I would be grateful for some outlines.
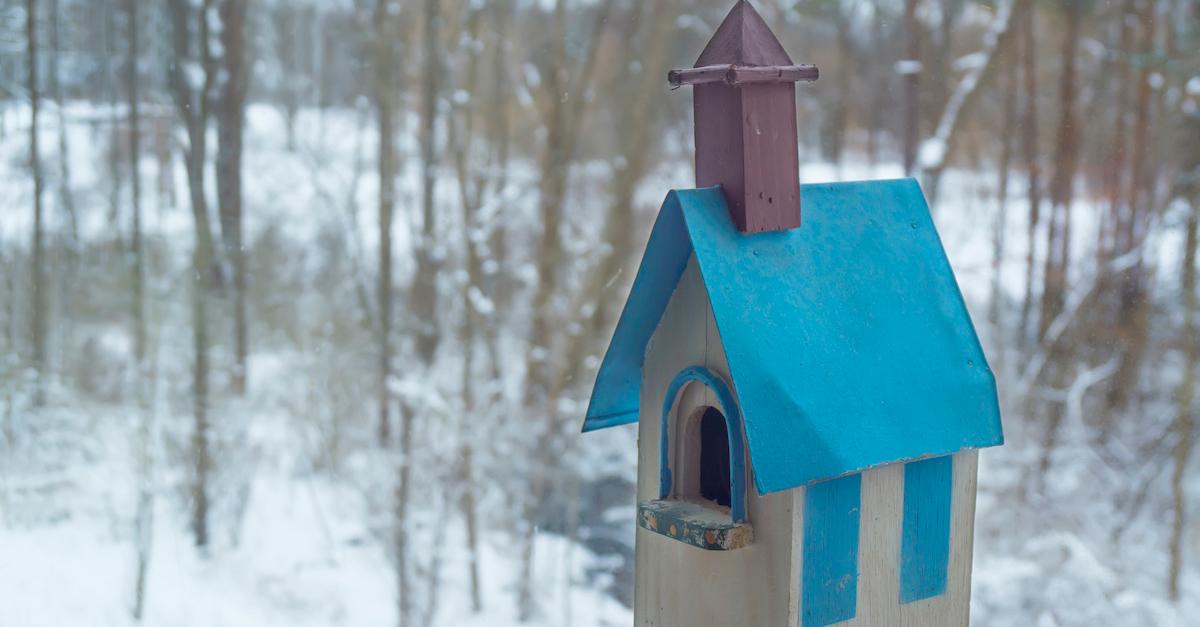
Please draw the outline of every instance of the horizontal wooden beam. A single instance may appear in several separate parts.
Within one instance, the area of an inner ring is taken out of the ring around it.
[[[738,66],[723,64],[692,68],[671,70],[668,74],[668,81],[672,87],[712,83],[725,83],[732,86],[761,83],[779,83],[812,82],[819,78],[819,69],[814,65],[764,66]]]

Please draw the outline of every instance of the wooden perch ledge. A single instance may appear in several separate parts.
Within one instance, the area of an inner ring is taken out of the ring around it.
[[[742,66],[727,64],[720,64],[693,68],[671,70],[668,74],[668,81],[672,87],[722,82],[728,85],[733,86],[756,83],[780,83],[813,82],[819,78],[819,69],[814,65],[758,66]]]

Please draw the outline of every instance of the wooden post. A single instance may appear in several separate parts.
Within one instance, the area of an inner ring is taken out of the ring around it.
[[[740,0],[725,18],[692,69],[672,70],[667,78],[674,87],[689,84],[695,87],[694,101],[696,157],[696,183],[698,187],[722,185],[734,224],[743,233],[796,228],[800,223],[799,165],[794,82],[817,80],[818,70],[812,65],[795,65],[757,11],[746,0]]]

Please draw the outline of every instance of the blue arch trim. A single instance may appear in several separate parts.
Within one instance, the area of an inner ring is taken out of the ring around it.
[[[746,521],[745,486],[745,450],[741,416],[730,387],[719,375],[702,366],[691,366],[681,371],[671,382],[664,399],[661,421],[660,460],[660,498],[666,498],[670,495],[673,479],[670,467],[669,446],[670,414],[679,392],[687,383],[698,382],[713,390],[725,418],[729,444],[731,513],[734,522]]]

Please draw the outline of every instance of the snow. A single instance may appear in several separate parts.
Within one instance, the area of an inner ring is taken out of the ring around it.
[[[899,75],[906,75],[917,74],[921,72],[923,68],[922,64],[919,60],[909,59],[904,59],[900,60],[897,60],[894,65],[894,71]]]
[[[918,163],[924,169],[932,169],[943,163],[946,155],[946,143],[941,137],[934,137],[922,141],[919,147],[918,154]]]
[[[396,625],[393,567],[364,527],[353,496],[316,480],[275,475],[259,477],[240,545],[207,559],[198,557],[176,516],[158,515],[144,625],[195,626],[313,627],[323,625],[386,626]],[[0,610],[0,624],[27,627],[60,627],[64,625],[131,626],[133,550],[111,519],[74,517],[66,523],[29,529],[7,528],[0,532],[0,589],[5,591]],[[631,613],[610,596],[581,585],[587,568],[597,566],[595,556],[557,536],[543,534],[537,539],[538,571],[546,574],[542,603],[546,616],[523,625],[561,625],[570,611],[570,625],[629,625]],[[467,590],[466,554],[457,550],[446,557],[443,599],[435,625],[493,626],[518,625],[511,592],[518,572],[517,554],[504,537],[490,533],[484,537],[481,557],[484,613],[474,614],[460,591]],[[457,524],[445,539],[449,547],[465,546],[463,530]],[[89,497],[110,497],[97,485]]]
[[[252,359],[252,398],[216,409],[220,418],[245,424],[227,433],[223,462],[241,464],[227,484],[245,483],[250,497],[240,524],[218,524],[215,546],[204,556],[192,547],[180,439],[188,436],[186,390],[164,390],[158,406],[165,444],[156,459],[154,537],[145,621],[148,626],[368,626],[396,624],[395,581],[385,519],[390,483],[388,464],[352,451],[336,473],[315,469],[320,431],[345,419],[328,394],[356,395],[362,389],[337,390],[328,373],[359,365],[320,343],[310,351],[259,348]],[[1164,594],[1167,501],[1163,496],[1167,468],[1136,465],[1147,437],[1145,424],[1121,424],[1115,440],[1131,442],[1123,452],[1096,449],[1079,404],[1074,402],[1048,477],[1036,478],[1043,427],[1021,416],[1027,363],[1017,363],[983,314],[991,296],[991,228],[998,210],[995,171],[947,168],[933,216],[1002,388],[1007,445],[981,453],[972,600],[973,624],[993,626],[1146,625],[1183,627],[1200,615],[1199,532],[1188,529],[1182,600],[1172,604]],[[134,560],[132,528],[137,473],[129,408],[69,396],[54,410],[18,414],[17,426],[31,433],[0,467],[0,627],[130,626]],[[521,544],[511,496],[498,487],[501,477],[484,475],[481,500],[483,612],[471,611],[465,533],[460,515],[445,516],[437,499],[420,502],[413,519],[420,537],[418,581],[425,585],[439,532],[443,551],[435,625],[492,626],[631,625],[632,613],[613,595],[625,553],[589,549],[603,541],[629,552],[634,527],[632,502],[597,506],[575,543],[551,529],[538,531],[534,551],[539,610],[532,622],[518,623],[515,591],[521,576]],[[273,236],[298,244],[306,255],[284,259],[301,273],[318,266],[322,237],[338,233],[367,275],[376,249],[374,142],[368,111],[300,112],[297,151],[286,151],[284,119],[276,109],[253,105],[248,112],[247,242]],[[74,103],[68,107],[74,182],[86,207],[80,227],[84,241],[108,241],[114,231],[108,221],[103,130],[113,111]],[[637,430],[609,429],[568,440],[574,473],[587,485],[633,477]],[[27,245],[29,192],[20,130],[10,127],[0,150],[0,239],[5,251]],[[1015,172],[1009,184],[1000,288],[1003,303],[1018,303],[1024,292],[1026,181]],[[164,260],[163,274],[184,268],[191,241],[191,216],[187,207],[158,202],[152,156],[143,165],[147,230],[172,242],[180,258]],[[1073,288],[1082,288],[1095,276],[1088,264],[1104,202],[1081,193],[1072,211]],[[647,223],[666,189],[690,185],[692,168],[677,145],[636,192],[640,222]],[[455,416],[459,406],[440,388],[447,384],[399,373],[389,384],[432,416]],[[825,163],[804,158],[803,182],[901,177],[898,164]],[[1153,226],[1144,255],[1157,267],[1178,267],[1177,208]],[[517,161],[504,209],[525,217],[534,213],[535,165]],[[113,324],[95,329],[95,351],[120,359],[132,350],[127,333]],[[399,214],[395,231],[398,282],[408,281],[412,242]],[[164,379],[187,381],[186,349],[169,344],[163,348]],[[575,168],[580,188],[605,180],[620,163],[586,162]],[[507,441],[529,433],[484,432],[496,456],[519,457],[527,450]],[[398,178],[399,194],[406,204],[417,198],[418,173],[411,167]],[[176,312],[157,332],[166,338],[187,338],[185,313]],[[932,138],[921,146],[921,163],[942,163],[946,145]],[[467,295],[477,312],[505,315],[487,295],[475,289]],[[281,306],[304,316],[318,316],[318,296]],[[519,259],[506,269],[529,287],[537,276],[530,265]],[[50,184],[46,195],[51,231],[63,227]],[[180,203],[187,203],[182,165],[176,158],[172,173]],[[1094,364],[1076,384],[1104,376],[1106,364]],[[41,118],[47,138],[56,132],[53,114]],[[440,181],[439,195],[456,198],[451,181]],[[561,399],[564,411],[581,411],[579,399]],[[54,163],[56,142],[45,141],[47,163]],[[63,468],[35,472],[50,457]],[[495,384],[512,396],[513,376]],[[1171,408],[1151,405],[1147,416],[1165,415]],[[526,355],[520,352],[506,365],[518,370]],[[1200,78],[1191,79],[1188,91],[1200,95]],[[502,271],[493,260],[485,260],[485,273]],[[351,312],[350,303],[319,304]]]

